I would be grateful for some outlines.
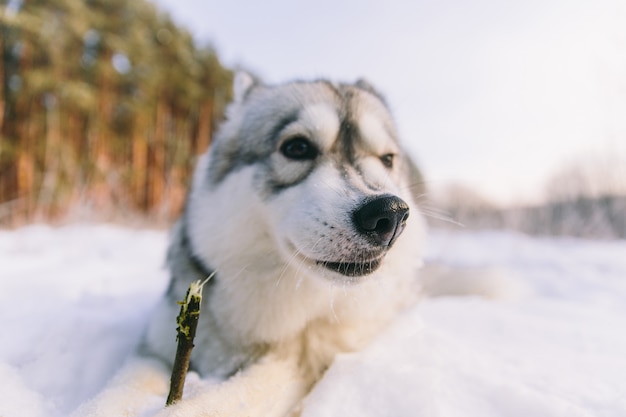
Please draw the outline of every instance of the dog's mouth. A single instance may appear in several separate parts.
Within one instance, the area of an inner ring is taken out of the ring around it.
[[[366,276],[374,272],[381,266],[387,250],[363,251],[355,256],[347,257],[347,259],[338,261],[334,260],[322,260],[307,256],[301,251],[297,250],[295,245],[290,242],[286,242],[290,252],[297,255],[289,255],[293,259],[298,259],[297,263],[300,268],[303,262],[310,266],[317,265],[315,266],[323,267],[332,272],[351,278]]]
[[[339,262],[317,261],[316,263],[323,266],[332,271],[350,277],[355,277],[367,275],[375,271],[381,265],[383,257],[381,255],[380,257],[366,261],[356,262]]]

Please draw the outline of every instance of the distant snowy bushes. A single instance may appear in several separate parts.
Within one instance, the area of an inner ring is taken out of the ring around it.
[[[511,229],[534,235],[568,236],[605,239],[626,238],[626,161],[622,155],[604,155],[579,159],[565,165],[550,178],[545,187],[545,196],[543,204],[532,206],[521,206],[503,209],[490,202],[474,191],[461,185],[450,186],[432,201],[434,206],[450,218],[451,222],[437,222],[437,226],[448,226],[458,224],[470,229]]]
[[[607,195],[600,197],[579,197],[574,199],[551,202],[538,206],[530,206],[504,209],[500,209],[487,205],[475,205],[463,206],[462,203],[442,206],[442,208],[455,223],[470,229],[505,229],[514,230],[533,235],[566,236],[607,239],[626,238],[626,196]],[[438,221],[437,226],[447,225]],[[448,226],[454,225],[450,222]]]

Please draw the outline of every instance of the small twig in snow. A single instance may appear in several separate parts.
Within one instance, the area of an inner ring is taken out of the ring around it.
[[[180,302],[181,306],[180,312],[177,318],[177,339],[178,343],[170,381],[170,389],[166,403],[166,407],[181,399],[186,375],[189,367],[191,352],[194,346],[193,343],[199,318],[202,298],[202,292],[203,286],[215,275],[215,271],[204,282],[196,281],[191,283],[184,300]]]

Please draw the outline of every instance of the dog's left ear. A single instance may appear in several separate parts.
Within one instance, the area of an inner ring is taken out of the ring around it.
[[[355,85],[360,88],[364,90],[372,92],[376,92],[376,90],[374,86],[367,80],[363,78],[359,78],[356,82]]]
[[[234,102],[243,102],[248,95],[256,86],[260,85],[260,81],[255,77],[248,72],[242,70],[238,70],[235,74],[233,84]]]
[[[375,96],[380,100],[386,105],[387,103],[385,98],[368,80],[361,78],[356,81],[355,86],[365,91],[366,91]]]

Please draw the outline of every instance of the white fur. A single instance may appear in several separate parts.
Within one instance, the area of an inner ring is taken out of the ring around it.
[[[298,133],[303,133],[307,136],[313,139],[319,144],[321,148],[326,150],[330,148],[333,144],[340,126],[340,121],[336,112],[332,107],[327,104],[316,104],[305,107],[301,112],[299,120],[284,131],[284,136],[288,137]]]
[[[274,100],[284,100],[284,106],[293,105],[295,95],[302,108],[296,121],[283,129],[277,145],[294,135],[304,135],[320,148],[322,154],[314,161],[292,161],[276,150],[261,163],[244,163],[213,185],[206,174],[220,147],[238,139],[242,148],[248,145],[238,131],[244,117],[259,117],[265,105],[247,104],[246,95],[255,93],[251,79],[236,80],[236,100],[214,148],[200,159],[194,176],[186,212],[189,239],[196,255],[217,271],[217,278],[211,289],[211,300],[199,322],[211,327],[213,333],[198,335],[196,352],[200,352],[196,364],[207,372],[236,362],[240,356],[255,359],[253,364],[221,384],[186,394],[183,401],[158,413],[159,417],[238,416],[285,416],[297,412],[301,400],[338,353],[359,350],[400,311],[415,300],[417,293],[415,286],[416,272],[421,263],[424,222],[409,193],[410,180],[402,177],[400,167],[386,168],[379,158],[386,153],[399,153],[390,117],[383,104],[370,93],[355,89],[357,105],[353,103],[361,142],[354,145],[354,165],[345,165],[335,145],[340,128],[340,114],[332,94],[322,85],[285,87],[286,91]],[[351,213],[370,197],[393,193],[411,205],[411,215],[403,232],[385,255],[380,268],[366,276],[348,277],[324,267],[317,261],[338,262],[350,261],[367,252],[372,244],[354,228]],[[167,381],[166,371],[132,362],[101,396],[78,411],[77,416],[143,415],[138,404],[162,394]],[[167,335],[175,325],[165,318],[175,316],[174,306],[164,300],[147,332],[146,342],[164,357],[174,357],[174,342]],[[281,181],[298,183],[272,195],[259,191],[268,169]],[[121,401],[119,385],[134,386],[132,402]],[[257,96],[263,98],[271,92],[262,92]],[[280,102],[273,101],[271,105],[280,108]]]
[[[388,153],[398,153],[399,151],[397,144],[391,138],[397,134],[391,118],[381,118],[380,115],[386,113],[381,102],[370,95],[363,92],[359,92],[360,104],[356,109],[359,122],[359,127],[361,132],[364,145],[368,147],[373,154],[382,155]]]
[[[359,117],[360,122],[359,125],[361,129],[364,142],[369,147],[372,154],[377,155],[381,155],[389,153],[398,153],[398,148],[390,139],[384,140],[380,140],[380,138],[389,138],[389,134],[380,119],[376,117],[376,115],[370,112],[361,111]]]

